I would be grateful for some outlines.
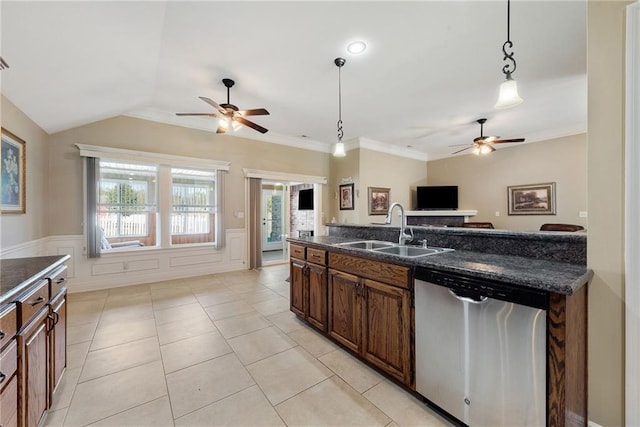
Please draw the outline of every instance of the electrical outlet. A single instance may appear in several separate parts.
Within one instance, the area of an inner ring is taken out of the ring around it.
[[[495,211],[495,216],[498,217],[500,216],[500,211]]]
[[[587,218],[588,214],[587,211],[580,211],[579,213],[579,217],[582,218]]]

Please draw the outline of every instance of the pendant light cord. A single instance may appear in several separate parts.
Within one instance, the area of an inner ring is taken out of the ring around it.
[[[508,52],[507,49],[512,49],[513,45],[510,39],[510,0],[507,0],[507,39],[502,48],[504,61],[512,61],[504,65],[502,69],[508,80],[511,79],[511,74],[515,72],[516,68],[516,62],[514,58],[514,51]]]
[[[339,74],[339,82],[338,86],[339,92],[339,118],[337,124],[337,128],[338,142],[341,143],[343,136],[343,129],[342,127],[343,123],[341,117],[341,68],[346,61],[341,58],[335,58],[334,62],[338,68]]]

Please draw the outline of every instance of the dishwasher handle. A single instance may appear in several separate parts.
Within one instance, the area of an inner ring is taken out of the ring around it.
[[[479,295],[477,298],[465,295],[466,296],[462,296],[458,295],[454,290],[448,289],[449,293],[455,298],[461,301],[470,303],[475,304],[482,304],[486,302],[489,298],[487,296]]]

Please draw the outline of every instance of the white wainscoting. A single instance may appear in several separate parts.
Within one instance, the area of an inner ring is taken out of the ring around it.
[[[100,258],[86,259],[85,240],[82,235],[52,236],[1,250],[0,259],[40,256],[69,254],[71,258],[67,264],[69,281],[68,288],[70,293],[161,281],[225,272],[243,270],[247,268],[246,233],[245,229],[227,229],[226,234],[226,247],[221,249],[197,246],[167,249],[153,249],[121,252],[103,254]]]

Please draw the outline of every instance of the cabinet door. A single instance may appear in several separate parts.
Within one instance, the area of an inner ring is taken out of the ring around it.
[[[410,291],[371,280],[363,279],[363,297],[362,350],[364,358],[379,367],[407,385],[411,385],[411,365],[410,356],[411,352],[410,331]]]
[[[5,427],[18,427],[18,384],[17,375],[7,379],[8,383],[0,392],[0,426]]]
[[[290,264],[290,308],[292,312],[303,318],[306,316],[305,312],[306,308],[305,299],[305,262],[303,261],[292,258]]]
[[[313,326],[323,331],[327,331],[327,268],[323,266],[307,263],[308,277],[308,302],[307,321]]]
[[[55,388],[59,382],[66,367],[66,289],[51,303],[50,322],[50,384],[49,397],[51,403]]]
[[[348,348],[354,351],[359,351],[361,338],[361,317],[360,312],[361,308],[361,304],[359,295],[360,285],[358,277],[350,274],[344,273],[330,269],[329,271],[328,292],[329,296],[328,309],[328,327],[330,336]]]
[[[36,427],[46,411],[48,402],[48,361],[47,357],[48,345],[47,325],[48,309],[44,308],[40,311],[31,322],[18,336],[19,348],[22,352],[20,358],[22,362],[21,383],[18,387],[21,391],[20,396],[21,419],[24,427]]]

